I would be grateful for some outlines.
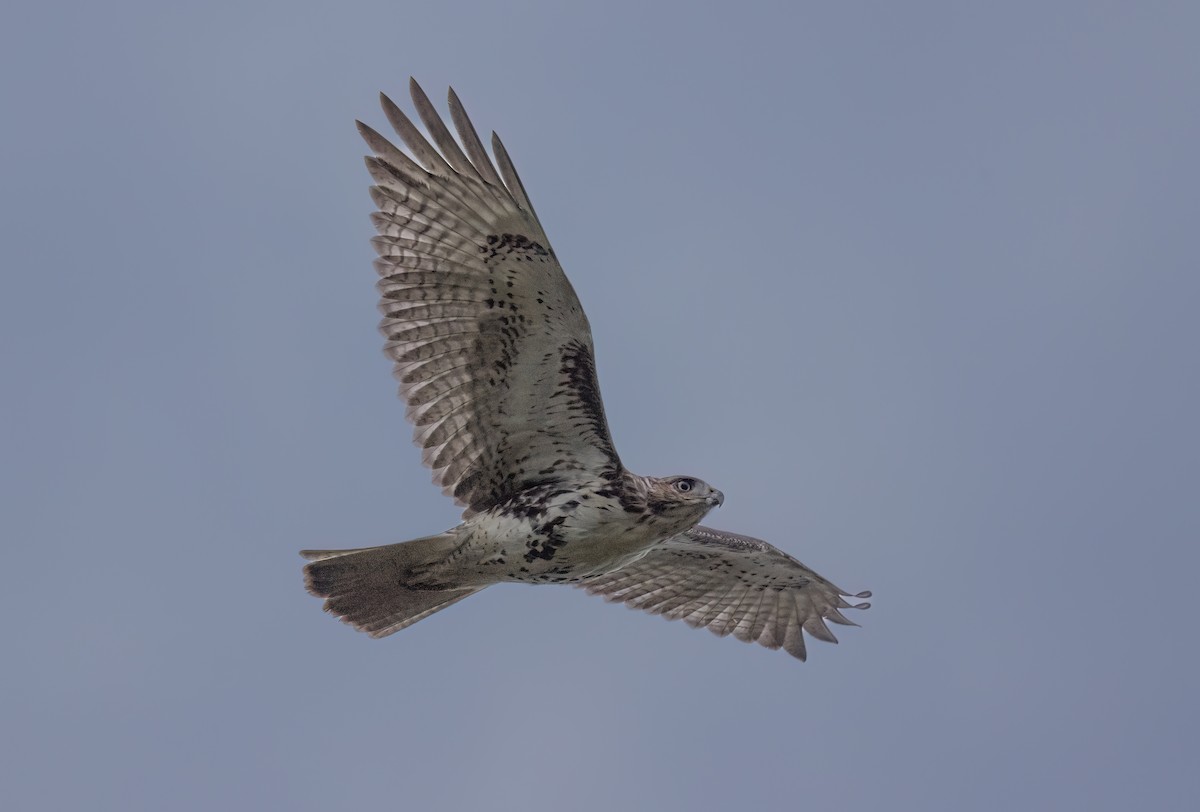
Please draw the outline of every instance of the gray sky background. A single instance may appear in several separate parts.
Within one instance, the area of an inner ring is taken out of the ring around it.
[[[1197,798],[1198,663],[1193,593],[1200,564],[1198,305],[1200,301],[1200,11],[1195,3],[762,3],[737,9],[651,3],[416,4],[390,1],[302,7],[294,3],[10,3],[0,15],[4,276],[0,313],[4,661],[0,710],[0,780],[7,809],[176,810],[251,809],[1184,809]],[[480,129],[501,132],[593,324],[606,407],[623,460],[638,473],[696,473],[728,495],[708,524],[768,538],[851,591],[874,589],[874,606],[836,647],[813,643],[808,664],[556,588],[500,586],[381,642],[333,622],[301,588],[299,548],[380,544],[443,530],[458,518],[419,464],[377,333],[366,173],[354,117],[384,128],[377,91],[404,101],[410,73],[439,101],[453,82]]]

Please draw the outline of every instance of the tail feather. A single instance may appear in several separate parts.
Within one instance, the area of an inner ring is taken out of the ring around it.
[[[304,567],[306,587],[310,593],[325,600],[324,609],[355,628],[377,638],[397,632],[479,591],[482,587],[455,589],[422,588],[414,586],[414,573],[420,568],[442,560],[453,550],[457,540],[452,533],[377,547],[340,550],[305,550],[300,554],[312,562]]]

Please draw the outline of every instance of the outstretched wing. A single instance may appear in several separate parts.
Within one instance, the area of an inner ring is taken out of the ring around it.
[[[802,661],[807,657],[802,630],[823,641],[838,642],[824,621],[857,626],[838,610],[848,608],[867,609],[870,604],[849,605],[842,596],[851,596],[782,551],[758,539],[697,526],[656,546],[644,557],[620,570],[585,580],[578,585],[595,595],[674,620],[681,619],[693,627],[705,627],[719,636],[729,635],[773,649],[782,648]],[[869,598],[870,592],[862,592],[852,597]]]
[[[434,481],[470,513],[485,510],[533,484],[574,483],[610,478],[621,470],[600,401],[589,325],[575,293],[560,267],[504,147],[493,133],[492,145],[499,167],[498,173],[452,89],[448,101],[461,148],[420,87],[411,81],[412,101],[433,145],[392,101],[382,96],[383,109],[412,157],[360,121],[359,130],[375,155],[366,159],[378,210],[373,216],[383,319],[381,327],[424,462],[434,471]]]

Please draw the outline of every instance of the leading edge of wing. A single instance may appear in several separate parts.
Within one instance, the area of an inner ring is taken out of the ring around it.
[[[653,548],[646,556],[617,571],[587,580],[578,585],[588,593],[672,620],[682,620],[695,628],[705,627],[719,636],[731,635],[745,642],[755,642],[769,649],[782,649],[804,661],[808,653],[802,631],[825,642],[838,642],[825,621],[841,625],[858,626],[841,613],[842,608],[867,609],[870,603],[849,604],[845,597],[868,598],[871,592],[847,593],[779,549],[759,539],[698,526]]]
[[[374,154],[365,159],[374,184],[377,266],[386,343],[424,462],[433,469],[435,482],[471,513],[489,508],[536,482],[608,476],[621,469],[600,401],[590,329],[578,298],[558,263],[506,150],[493,134],[497,170],[455,92],[449,91],[449,106],[457,140],[418,84],[410,81],[412,100],[428,139],[395,103],[381,95],[384,112],[408,153],[360,121],[359,130]]]

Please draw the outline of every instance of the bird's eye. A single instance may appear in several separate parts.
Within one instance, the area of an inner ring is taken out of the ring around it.
[[[688,492],[692,490],[695,485],[694,481],[687,479],[677,481],[676,486],[677,489],[682,492]]]

